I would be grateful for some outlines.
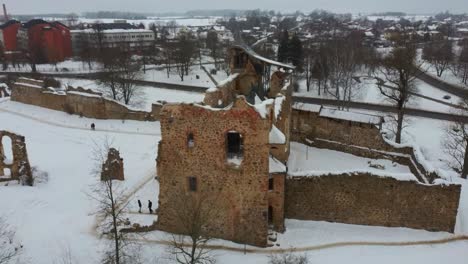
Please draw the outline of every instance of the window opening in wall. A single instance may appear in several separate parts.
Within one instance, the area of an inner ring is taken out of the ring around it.
[[[241,134],[235,131],[229,131],[227,134],[227,158],[230,163],[233,163],[238,165],[242,162],[243,156],[243,140]]]
[[[0,176],[0,178],[10,178],[11,176],[11,170],[8,168],[4,168],[3,171],[3,176]]]
[[[270,174],[268,185],[268,189],[269,191],[273,191],[274,187],[274,179]]]
[[[194,136],[193,133],[189,133],[187,139],[187,144],[189,148],[193,148],[195,144],[194,140]]]
[[[192,192],[196,192],[197,190],[197,178],[195,177],[190,177],[188,178],[189,186],[189,190]]]
[[[4,159],[4,164],[11,165],[13,162],[13,150],[12,141],[10,137],[8,136],[4,136],[1,140],[2,145],[3,147],[3,151],[0,151],[0,153],[3,153]]]
[[[273,208],[274,207],[270,206],[268,208],[268,223],[270,226],[273,222]]]

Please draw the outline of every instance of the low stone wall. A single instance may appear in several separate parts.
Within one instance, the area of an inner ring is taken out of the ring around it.
[[[454,232],[461,189],[461,185],[424,185],[414,181],[401,181],[391,178],[386,178],[368,174],[362,173],[352,175],[346,174],[309,177],[290,177],[286,178],[285,217],[292,219],[335,222],[351,224],[394,227],[404,227],[437,231]]]
[[[431,183],[439,177],[435,172],[428,169],[420,162],[421,158],[418,157],[416,151],[411,147],[397,147],[387,143],[382,136],[380,129],[373,125],[360,124],[326,118],[319,117],[318,113],[294,109],[292,113],[292,131],[291,140],[315,147],[340,151],[367,158],[379,159],[383,158],[392,160],[398,163],[409,167],[412,173],[422,182]]]
[[[13,86],[11,100],[23,103],[78,115],[89,118],[104,119],[119,119],[143,121],[154,121],[159,120],[159,113],[162,107],[162,104],[152,104],[152,112],[133,110],[118,102],[104,98],[101,94],[80,88],[71,88],[66,91],[56,91],[49,89],[42,88],[40,81],[21,78]]]

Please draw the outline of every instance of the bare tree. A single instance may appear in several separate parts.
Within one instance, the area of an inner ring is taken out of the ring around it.
[[[462,83],[466,85],[468,84],[468,44],[465,43],[463,46],[457,59],[452,66],[451,69],[454,74],[460,81]]]
[[[354,77],[359,69],[359,63],[357,50],[353,48],[347,40],[336,39],[331,41],[327,44],[327,69],[329,86],[331,90],[326,90],[326,92],[337,100],[341,102],[341,106],[344,110],[346,102],[350,102],[356,94],[356,88],[358,84],[354,78]]]
[[[444,152],[452,159],[447,161],[448,165],[461,174],[462,178],[467,179],[468,173],[468,126],[465,122],[459,121],[455,121],[449,125],[446,129],[446,135],[443,140]],[[467,109],[468,105],[468,99],[466,99],[460,104]],[[468,112],[467,110],[459,110],[462,112],[460,114],[466,115]]]
[[[134,82],[142,78],[141,71],[141,64],[137,61],[133,60],[130,53],[125,52],[120,56],[117,61],[118,65],[118,88],[122,99],[125,104],[129,105],[132,99],[139,95],[139,87]]]
[[[13,261],[17,260],[22,250],[23,246],[16,241],[15,236],[15,231],[11,226],[6,223],[5,219],[0,216],[0,264],[4,264],[13,263]]]
[[[179,34],[179,36],[174,53],[174,61],[176,68],[178,74],[182,81],[184,81],[184,76],[188,75],[193,62],[193,58],[195,57],[196,53],[196,46],[194,42],[193,37],[190,33],[186,32]]]
[[[138,256],[134,250],[133,245],[128,239],[128,234],[124,232],[120,232],[119,228],[123,227],[127,221],[125,214],[127,211],[128,200],[125,199],[123,188],[109,176],[108,178],[101,179],[101,174],[102,164],[104,164],[112,144],[109,139],[105,139],[103,143],[94,143],[92,157],[95,163],[92,173],[100,180],[91,187],[91,192],[87,195],[97,203],[95,214],[99,221],[98,231],[100,235],[110,241],[109,248],[103,253],[102,263],[107,264],[118,264],[135,263]]]
[[[423,49],[423,59],[426,60],[432,64],[436,70],[438,77],[441,77],[444,72],[448,69],[454,58],[453,46],[451,41],[447,39],[448,40],[434,41],[430,42],[425,45]]]
[[[105,92],[115,100],[121,100],[127,105],[129,105],[133,99],[139,95],[139,87],[134,83],[142,78],[141,65],[140,61],[134,60],[130,52],[125,51],[125,48],[120,49],[107,50],[102,57],[107,65],[98,76],[98,82],[104,85],[106,88]]]
[[[217,60],[219,52],[219,41],[217,32],[214,30],[210,30],[209,32],[208,30],[206,41],[206,47],[210,50],[210,54],[214,61],[215,68],[217,68]]]
[[[384,77],[386,82],[390,84],[389,85],[381,83],[378,86],[381,94],[397,108],[397,124],[396,143],[401,143],[401,136],[403,128],[403,123],[405,115],[405,109],[406,105],[412,96],[412,92],[416,92],[415,80],[418,74],[421,70],[421,65],[417,65],[416,60],[416,46],[410,43],[406,42],[396,47],[387,55],[381,59],[379,71]]]
[[[180,235],[172,235],[171,245],[169,249],[171,254],[173,254],[177,263],[184,264],[213,264],[217,261],[211,256],[211,250],[207,248],[207,243],[211,240],[210,231],[210,223],[216,216],[216,211],[214,210],[210,201],[206,196],[187,193],[185,191],[181,191],[176,202],[176,218],[177,224],[181,233]]]

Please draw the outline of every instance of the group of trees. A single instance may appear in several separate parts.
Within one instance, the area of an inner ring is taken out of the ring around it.
[[[468,41],[461,41],[458,44],[458,49],[455,49],[456,43],[451,40],[447,39],[442,39],[440,40],[436,40],[426,43],[423,49],[422,57],[425,61],[429,62],[436,71],[437,77],[442,77],[446,71],[451,71],[455,77],[457,77],[462,84],[468,84]]]
[[[432,64],[436,70],[438,78],[439,76],[440,78],[443,74],[449,67],[452,63],[454,59],[453,43],[449,40],[444,39],[444,40],[435,41],[431,41],[426,44],[423,49],[423,54],[422,58]]]

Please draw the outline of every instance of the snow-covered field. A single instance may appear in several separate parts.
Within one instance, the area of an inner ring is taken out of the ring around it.
[[[379,104],[383,104],[392,105],[392,102],[388,101],[381,93],[374,78],[361,78],[362,83],[356,87],[353,93],[352,101]],[[447,103],[457,105],[461,99],[454,95],[449,94],[434,87],[420,80],[416,80],[417,93],[424,96]],[[446,113],[451,113],[456,112],[456,109],[448,105],[432,100],[416,96],[412,96],[406,107]],[[308,93],[307,90],[305,80],[299,80],[299,91],[294,95],[299,96],[330,99],[334,99],[334,97],[328,94],[321,93],[321,95],[318,95],[318,91],[313,85]],[[445,99],[446,94],[450,96],[450,99]]]
[[[157,150],[157,143],[160,139],[159,122],[143,122],[94,120],[72,116],[59,112],[3,100],[0,103],[0,128],[25,135],[30,162],[41,170],[49,173],[49,181],[34,187],[12,185],[0,188],[0,214],[5,215],[9,223],[17,227],[17,234],[24,246],[23,259],[30,263],[45,264],[54,263],[68,247],[77,263],[98,263],[102,240],[95,234],[94,202],[87,195],[97,179],[91,172],[94,166],[92,155],[95,142],[100,142],[108,137],[124,158],[125,178],[124,186],[131,197],[129,220],[146,226],[156,220],[156,215],[138,214],[137,199],[142,200],[144,213],[148,199],[156,206],[158,199],[158,183],[154,180]],[[246,254],[225,250],[218,250],[213,252],[219,263],[242,263],[251,264],[268,262],[269,250],[296,248],[306,254],[312,263],[440,263],[449,259],[451,263],[465,263],[468,258],[468,242],[463,241],[437,245],[402,246],[349,246],[321,248],[325,244],[340,242],[399,242],[444,239],[454,236],[443,232],[434,233],[421,230],[350,225],[308,221],[286,220],[286,233],[278,236],[278,246],[265,249],[246,247],[257,252]],[[338,152],[308,148],[295,143],[291,144],[293,161],[288,164],[291,169],[333,171],[344,169],[369,170],[369,160]],[[416,119],[407,129],[406,137],[425,131],[424,135],[415,139],[415,143],[421,146],[431,162],[437,158],[441,146],[437,143],[444,123],[431,120]],[[143,239],[143,253],[147,262],[169,263],[166,258],[166,248],[157,241],[168,239],[169,235],[162,232],[152,232]],[[464,184],[460,209],[455,235],[468,234],[468,198],[466,181],[452,179]],[[396,173],[406,173],[408,169],[385,160],[373,161],[384,166],[386,171]],[[244,247],[231,242],[217,240],[212,243],[238,249]],[[97,131],[88,130],[91,122],[97,123]]]
[[[331,173],[342,172],[367,171],[377,173],[387,172],[385,173],[411,174],[409,168],[385,159],[377,160],[364,158],[341,152],[330,150],[317,148],[294,142],[292,142],[290,147],[291,151],[288,163],[289,173],[302,172],[308,172],[312,171],[324,174]],[[383,166],[383,169],[377,169],[370,166],[378,165]]]
[[[160,101],[165,101],[170,103],[183,102],[191,103],[192,102],[202,102],[204,97],[204,93],[193,92],[189,92],[172,89],[160,88],[149,86],[137,86],[137,91],[136,95],[132,98],[130,103],[133,108],[135,108],[146,111],[151,111],[151,107],[153,103]],[[56,78],[62,82],[62,85],[66,86],[70,85],[74,87],[81,87],[89,89],[96,91],[101,92],[105,95],[108,90],[103,86],[97,83],[96,81],[79,79],[61,78]]]

